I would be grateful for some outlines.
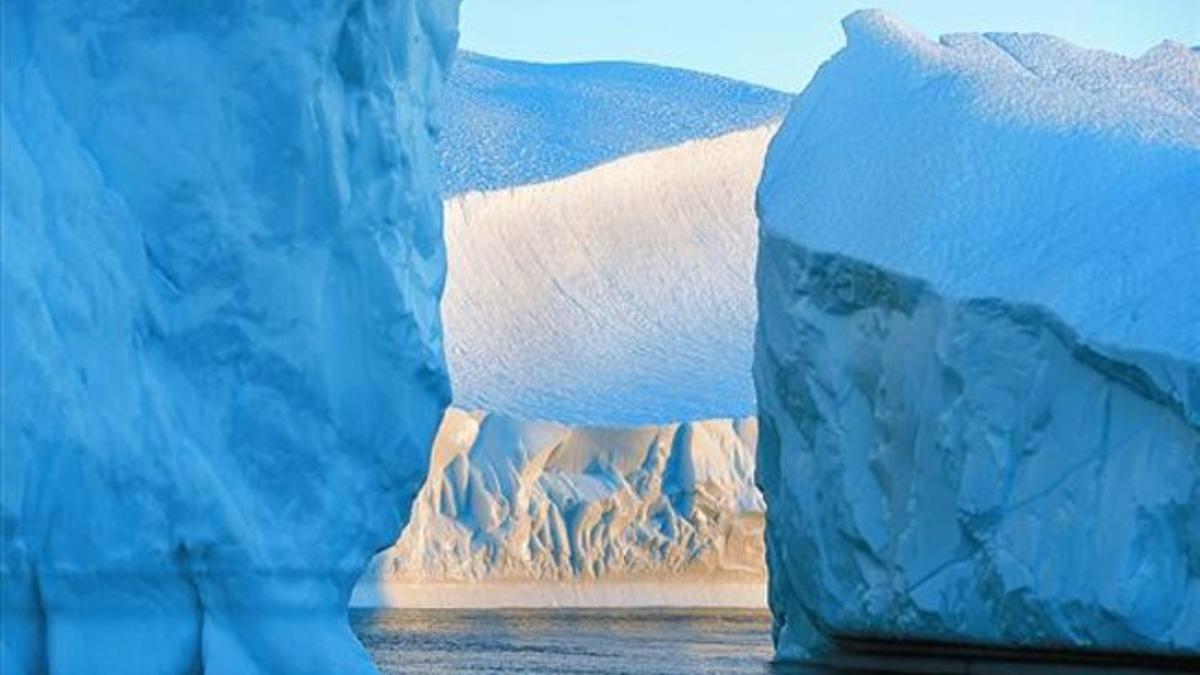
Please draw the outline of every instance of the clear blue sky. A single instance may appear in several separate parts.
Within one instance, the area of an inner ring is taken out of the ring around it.
[[[835,0],[464,0],[461,12],[462,48],[496,56],[537,61],[630,60],[670,65],[725,75],[794,92],[802,88],[818,65],[844,44],[839,19],[857,8],[874,6],[890,11],[930,36],[963,31],[1032,31],[1056,34],[1080,45],[1137,56],[1166,37],[1190,45],[1200,44],[1200,0],[880,0],[870,3]]]

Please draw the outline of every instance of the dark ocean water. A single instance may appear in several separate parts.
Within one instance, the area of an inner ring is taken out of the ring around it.
[[[872,657],[870,664],[845,662],[835,669],[771,663],[770,616],[766,611],[727,609],[555,609],[547,610],[356,610],[351,613],[353,627],[383,673],[432,675],[469,673],[704,675],[819,675],[894,672],[919,673],[966,673],[988,675],[1134,675],[1174,673],[1200,673],[1197,661],[1159,663],[1159,669],[1147,669],[1138,659],[1122,658],[1120,664],[1092,658],[1088,664],[1063,662],[1052,654],[1020,662],[969,657],[934,658],[927,654],[914,657]]]
[[[385,674],[493,673],[600,674],[633,673],[658,674],[755,674],[774,673],[771,667],[770,615],[766,611],[689,609],[683,610],[598,609],[588,610],[391,610],[351,612],[354,629]]]

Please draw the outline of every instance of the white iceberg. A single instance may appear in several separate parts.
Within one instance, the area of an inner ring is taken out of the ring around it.
[[[196,8],[186,4],[51,1],[3,4],[2,157],[3,439],[0,670],[6,673],[349,673],[375,670],[345,621],[350,589],[371,555],[396,537],[426,471],[429,445],[448,397],[438,307],[444,264],[431,109],[456,41],[456,0],[404,0],[388,3],[270,1]]]
[[[410,525],[396,545],[378,556],[356,589],[354,603],[369,606],[664,606],[669,605],[760,606],[764,605],[763,501],[753,483],[753,456],[757,426],[755,420],[713,420],[627,428],[613,428],[524,421],[498,414],[471,413],[450,409],[434,446],[430,477],[419,496]]]
[[[762,127],[626,157],[555,181],[451,198],[444,205],[449,271],[443,309],[456,408],[447,413],[436,444],[430,475],[405,535],[377,558],[354,593],[356,604],[413,606],[682,605],[760,606],[765,602],[761,498],[753,485],[754,407],[751,368],[754,324],[753,277],[756,225],[752,199],[773,127]]]
[[[629,156],[559,180],[485,193],[466,193],[445,202],[448,277],[443,305],[447,350],[456,406],[502,413],[522,419],[614,426],[628,426],[753,415],[754,260],[757,224],[752,203],[772,125]]]
[[[755,374],[761,420],[757,478],[768,503],[767,546],[777,651],[781,658],[819,658],[857,640],[914,640],[1051,649],[1126,650],[1197,655],[1200,642],[1200,54],[1167,42],[1137,60],[1082,49],[1043,35],[950,35],[934,43],[884,13],[869,11],[846,18],[847,47],[821,68],[773,140],[760,186],[759,313]]]
[[[658,65],[626,62],[592,62],[557,64],[512,61],[464,51],[456,55],[444,96],[444,129],[437,146],[442,168],[443,195],[449,196],[471,191],[491,191],[562,178],[629,155],[779,122],[793,96],[776,90],[708,74]]]

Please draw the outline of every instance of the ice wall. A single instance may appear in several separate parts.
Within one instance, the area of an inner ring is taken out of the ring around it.
[[[443,361],[438,308],[445,263],[435,171],[432,104],[456,41],[457,1],[208,3],[54,1],[3,4],[3,402],[2,589],[4,626],[0,667],[5,673],[58,672],[348,673],[374,670],[346,624],[346,598],[364,563],[400,531],[426,468],[430,442],[449,394]]]
[[[763,595],[763,501],[753,482],[753,455],[757,434],[756,420],[712,420],[637,427],[570,426],[450,408],[434,446],[429,480],[419,495],[411,523],[397,544],[377,557],[355,594],[362,604],[460,604],[465,596],[473,606],[596,604],[645,605],[686,604],[760,605]],[[437,594],[413,593],[411,589],[434,585]],[[507,591],[515,585],[523,589],[519,596]]]
[[[1010,646],[1200,653],[1200,264],[1200,56],[1180,45],[1164,44],[1137,60],[1083,49],[1040,35],[954,35],[933,43],[882,12],[861,12],[845,19],[848,46],[820,69],[773,141],[759,190],[759,317],[755,370],[761,424],[757,478],[768,505],[767,545],[777,650],[781,658],[826,658],[840,639],[928,640]]]

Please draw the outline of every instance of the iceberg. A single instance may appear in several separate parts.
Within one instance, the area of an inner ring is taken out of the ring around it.
[[[0,670],[6,673],[350,673],[375,671],[346,622],[350,589],[371,556],[393,540],[426,473],[429,447],[449,395],[438,308],[445,268],[435,146],[436,98],[458,36],[456,0],[403,0],[388,3],[271,1],[251,4],[98,3],[50,1],[3,3],[2,189],[3,419]]]
[[[753,485],[754,405],[751,368],[755,313],[753,279],[756,225],[752,199],[773,126],[763,126],[627,156],[554,181],[455,196],[445,202],[448,273],[443,312],[455,407],[447,413],[433,450],[430,474],[404,535],[378,556],[354,592],[354,604],[401,606],[695,605],[762,606],[765,602],[761,498]]]
[[[779,659],[828,659],[870,643],[910,642],[990,647],[1200,656],[1200,150],[1200,54],[1168,42],[1135,59],[1080,48],[1046,35],[950,35],[933,42],[885,13],[864,10],[844,19],[847,46],[820,68],[771,143],[759,191],[758,321],[754,372],[760,415],[757,480],[766,500],[769,595]]]
[[[396,545],[378,555],[356,590],[352,604],[367,606],[501,607],[586,606],[764,606],[763,501],[753,482],[753,457],[757,428],[756,420],[711,420],[636,427],[603,427],[520,420],[501,414],[449,409],[435,443],[429,479],[419,495],[410,524]]]
[[[554,64],[513,61],[460,50],[450,72],[444,96],[444,129],[437,145],[442,166],[443,194],[448,197],[470,191],[492,191],[562,178],[626,156],[775,123],[782,118],[793,95],[714,75],[657,65],[623,62],[593,62]]]
[[[775,127],[770,125],[632,155],[558,180],[490,192],[470,192],[445,201],[445,220],[448,272],[443,308],[447,353],[456,407],[502,413],[521,419],[609,426],[634,426],[716,418],[738,418],[753,415],[754,260],[757,224],[753,202],[767,144]]]

